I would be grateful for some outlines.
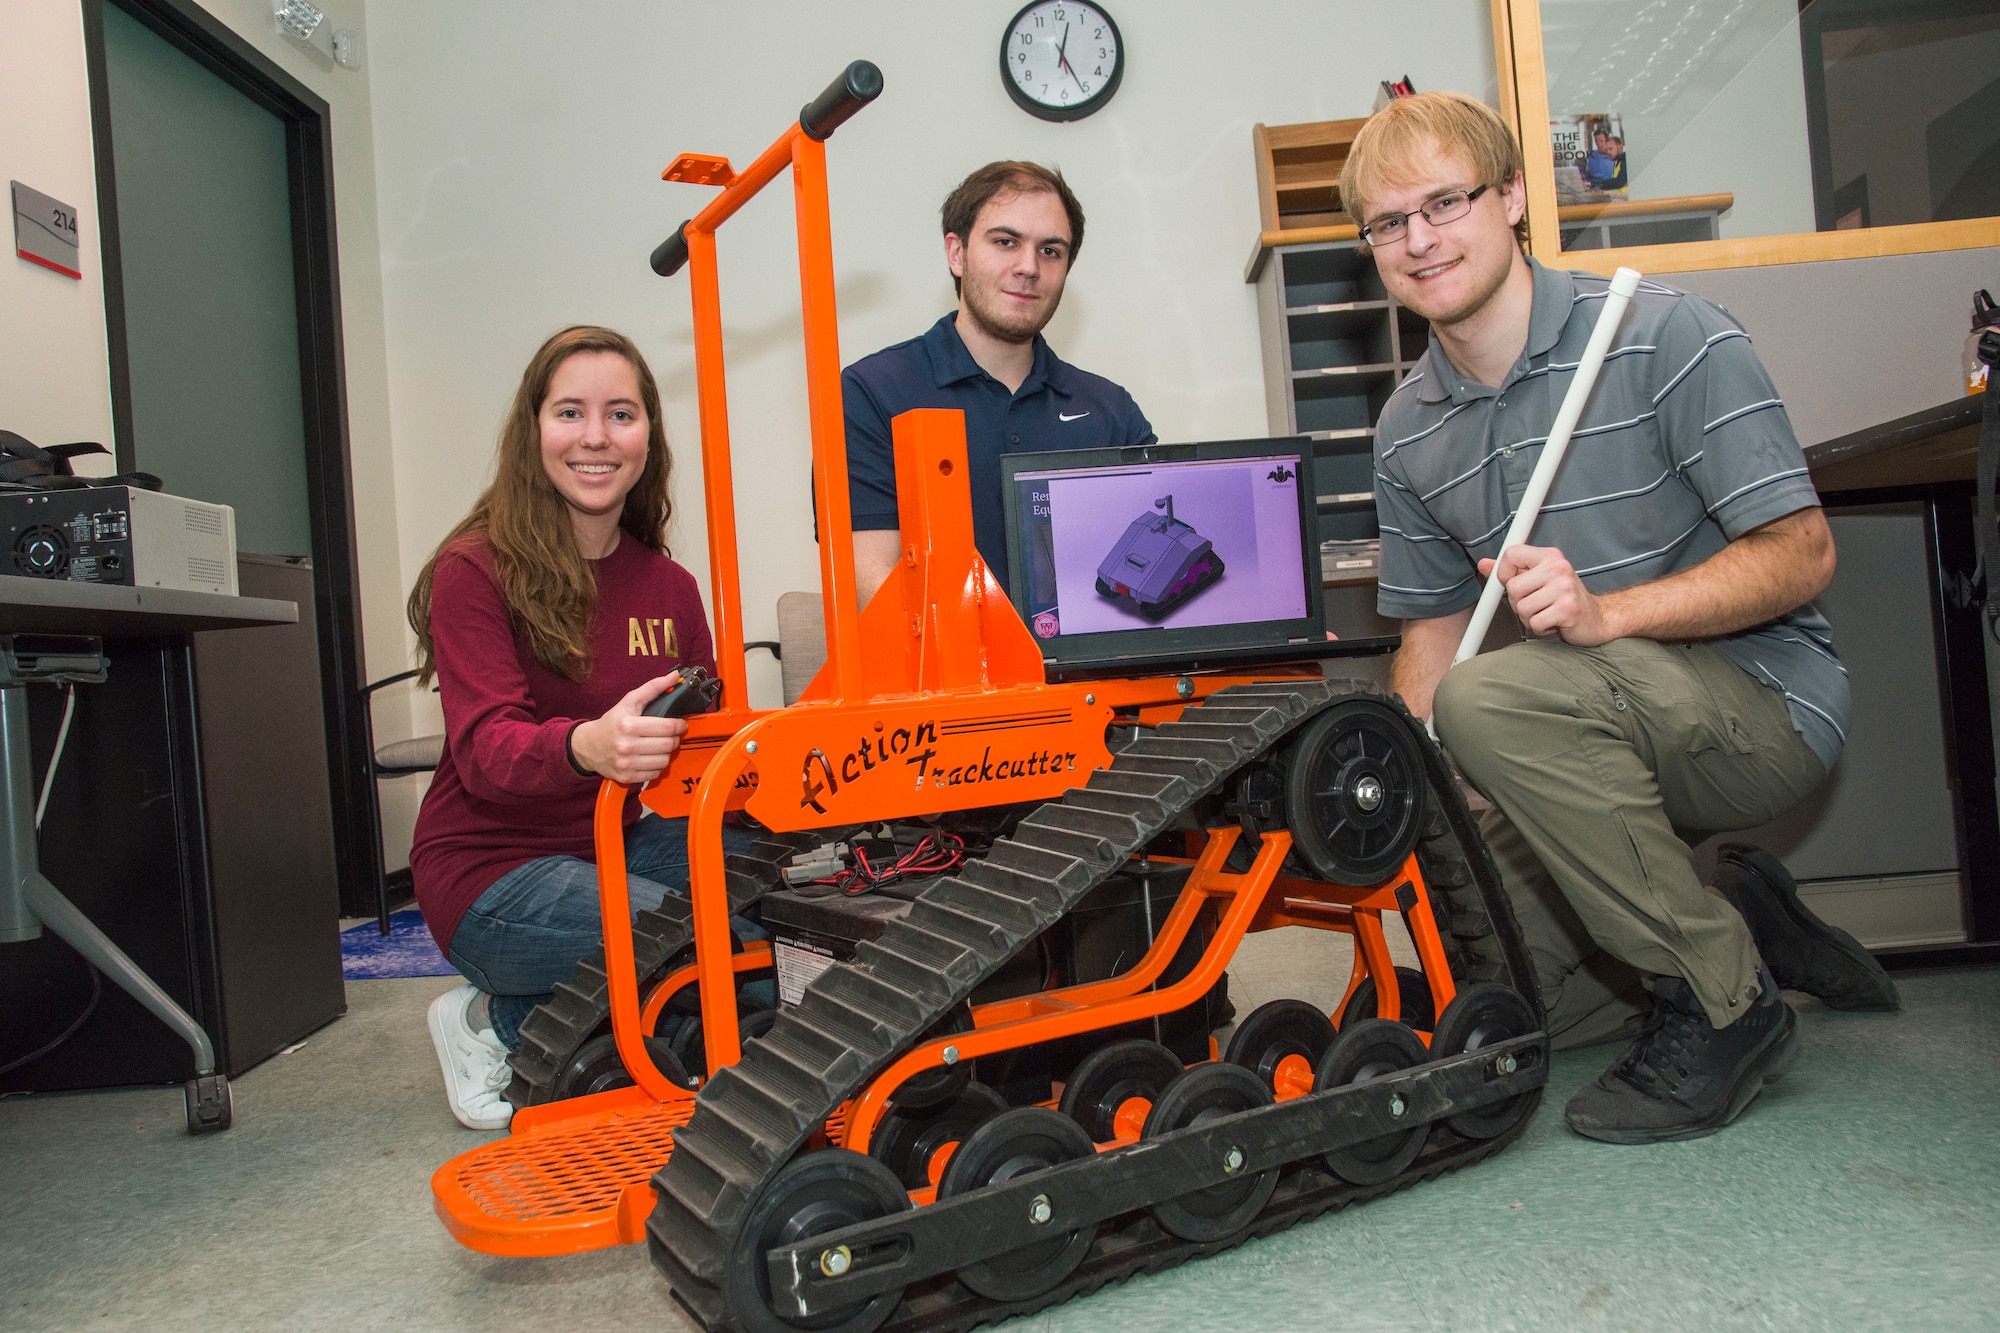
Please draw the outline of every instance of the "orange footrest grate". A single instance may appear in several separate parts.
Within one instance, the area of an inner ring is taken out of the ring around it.
[[[435,1211],[453,1236],[471,1249],[508,1256],[557,1255],[639,1242],[654,1201],[650,1179],[672,1154],[674,1132],[693,1115],[692,1099],[660,1103],[620,1098],[616,1092],[599,1096],[617,1100],[608,1109],[584,1110],[584,1098],[573,1104],[582,1113],[546,1119],[539,1116],[507,1137],[467,1152],[441,1166],[432,1179]]]

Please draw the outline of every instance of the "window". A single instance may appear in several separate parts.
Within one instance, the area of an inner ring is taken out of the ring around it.
[[[1652,273],[2000,244],[2000,0],[1642,0],[1495,0],[1504,103],[1519,131],[1527,158],[1532,249],[1545,262],[1607,271],[1622,262]]]

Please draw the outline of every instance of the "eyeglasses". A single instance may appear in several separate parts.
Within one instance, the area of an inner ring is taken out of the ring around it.
[[[1473,202],[1489,189],[1487,184],[1469,191],[1453,190],[1437,196],[1424,203],[1419,210],[1427,222],[1434,227],[1442,226],[1463,216],[1470,211]],[[1360,227],[1360,238],[1371,247],[1385,247],[1401,241],[1407,236],[1409,218],[1416,215],[1411,213],[1392,213],[1383,215]]]

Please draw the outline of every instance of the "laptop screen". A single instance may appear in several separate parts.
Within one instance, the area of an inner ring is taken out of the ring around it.
[[[1234,650],[1275,649],[1324,639],[1310,445],[1300,438],[1009,455],[1001,459],[1013,600],[1050,665],[1109,664],[1133,658],[1203,658]]]

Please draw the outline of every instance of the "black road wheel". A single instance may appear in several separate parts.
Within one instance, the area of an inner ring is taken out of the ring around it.
[[[566,1099],[631,1086],[634,1082],[617,1051],[614,1034],[604,1033],[582,1045],[559,1072],[553,1086],[555,1099]],[[645,1042],[648,1053],[661,1074],[670,1082],[682,1087],[693,1088],[698,1081],[691,1077],[669,1043],[661,1039],[648,1037]]]
[[[1280,999],[1261,1004],[1239,1023],[1222,1058],[1228,1063],[1250,1070],[1274,1093],[1284,1086],[1309,1092],[1319,1062],[1337,1034],[1334,1024],[1312,1004],[1294,999]]]
[[[1225,1062],[1192,1066],[1162,1092],[1147,1119],[1143,1137],[1150,1138],[1248,1111],[1274,1102],[1273,1090],[1265,1079],[1238,1064]],[[1226,1240],[1248,1226],[1269,1202],[1278,1182],[1279,1170],[1274,1167],[1253,1175],[1240,1174],[1241,1158],[1237,1158],[1237,1177],[1152,1206],[1150,1212],[1161,1227],[1176,1236],[1198,1243]]]
[[[1537,1028],[1530,1005],[1521,995],[1501,983],[1481,982],[1462,989],[1446,1009],[1434,1032],[1429,1057],[1440,1060],[1531,1033]],[[1490,1106],[1453,1115],[1444,1121],[1451,1129],[1469,1138],[1483,1140],[1498,1137],[1534,1109],[1539,1099],[1531,1091]]]
[[[1161,1044],[1145,1039],[1131,1039],[1110,1043],[1094,1051],[1078,1064],[1066,1081],[1058,1109],[1082,1126],[1093,1141],[1102,1142],[1122,1137],[1117,1126],[1119,1109],[1137,1098],[1151,1103],[1184,1069],[1182,1062]]]
[[[1422,972],[1406,966],[1397,966],[1395,970],[1401,1015],[1398,1021],[1419,1031],[1433,1031],[1436,1023],[1435,1002],[1428,981]],[[1363,978],[1341,1011],[1337,1025],[1342,1029],[1353,1023],[1381,1016],[1378,992],[1373,976]]]
[[[684,1070],[699,1080],[705,1080],[709,1073],[701,1017],[697,1015],[685,1020],[674,1034],[668,1046]],[[769,1031],[777,1016],[775,1008],[739,1011],[739,1045],[762,1036]]]
[[[1353,885],[1375,884],[1393,872],[1413,848],[1420,832],[1423,801],[1423,762],[1410,723],[1389,706],[1370,699],[1351,699],[1335,705],[1306,727],[1295,746],[1286,786],[1287,818],[1298,852],[1314,871],[1328,881]]]
[[[912,1110],[941,1105],[951,1101],[963,1091],[971,1079],[973,1061],[959,1061],[923,1071],[911,1077],[897,1088],[890,1099],[898,1108]],[[975,1028],[969,1003],[961,1002],[922,1035],[920,1043],[944,1036],[971,1032]]]
[[[770,1249],[911,1208],[908,1194],[887,1167],[869,1157],[843,1149],[831,1148],[805,1153],[776,1173],[748,1214],[724,1274],[724,1296],[730,1314],[746,1333],[790,1333],[794,1330],[870,1333],[889,1318],[902,1297],[898,1290],[794,1320],[780,1316],[773,1307],[766,1257]],[[850,1255],[849,1263],[865,1262],[866,1255]]]
[[[1371,1017],[1343,1028],[1318,1069],[1315,1091],[1361,1083],[1414,1068],[1430,1060],[1429,1050],[1411,1028],[1390,1020]],[[1342,1179],[1357,1185],[1373,1185],[1388,1182],[1407,1168],[1423,1148],[1430,1125],[1422,1121],[1406,1131],[1397,1132],[1328,1153],[1324,1159],[1327,1168]]]
[[[952,1154],[939,1185],[937,1198],[942,1200],[1096,1154],[1092,1140],[1073,1119],[1041,1106],[1014,1109],[985,1121]],[[1097,1233],[1095,1224],[1049,1237],[959,1270],[956,1276],[969,1290],[992,1301],[1030,1300],[1058,1285],[1083,1262]]]
[[[962,1143],[979,1124],[1008,1110],[1007,1101],[996,1091],[979,1082],[968,1082],[955,1098],[940,1105],[907,1110],[893,1100],[870,1136],[868,1154],[888,1166],[909,1190],[933,1185],[932,1166],[943,1150]]]

